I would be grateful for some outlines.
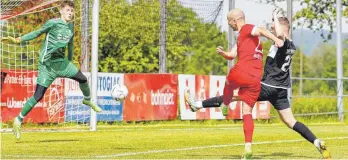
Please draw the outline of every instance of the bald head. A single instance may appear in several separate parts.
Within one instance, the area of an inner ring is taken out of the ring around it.
[[[227,19],[230,21],[232,20],[236,20],[243,19],[244,21],[245,17],[244,12],[241,10],[237,8],[232,10],[228,13]]]
[[[235,31],[239,31],[241,28],[245,23],[245,16],[242,10],[236,8],[236,9],[231,10],[228,14],[227,17],[228,23],[231,28]]]

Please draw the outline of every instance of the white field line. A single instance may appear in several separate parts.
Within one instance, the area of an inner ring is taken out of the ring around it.
[[[16,158],[36,158],[40,159],[44,158],[55,159],[66,159],[87,158],[110,158],[128,156],[140,155],[149,154],[159,153],[174,152],[179,151],[198,150],[203,149],[218,148],[227,147],[242,146],[246,145],[243,143],[239,143],[241,144],[230,144],[220,145],[200,146],[195,147],[179,148],[174,149],[156,150],[152,150],[140,152],[132,152],[122,153],[110,155],[99,155],[91,157],[92,156],[80,156],[76,157],[60,156],[50,156],[22,155],[4,155],[1,157],[6,158],[11,158],[9,157]],[[304,139],[299,139],[295,140],[284,140],[270,141],[258,142],[254,142],[253,145],[271,144],[282,143],[291,143],[296,142],[307,141]],[[332,137],[330,138],[323,138],[323,140],[333,140],[344,139],[348,139],[348,137]]]
[[[181,148],[174,149],[156,150],[152,150],[140,152],[132,152],[124,153],[109,155],[95,156],[95,158],[110,158],[117,157],[128,156],[144,154],[162,153],[169,152],[181,151],[196,150],[205,149],[216,148],[227,147],[242,146],[246,145],[243,143],[239,143],[241,144],[232,144],[220,145],[202,146],[195,147]],[[305,141],[305,139],[299,139],[295,140],[282,140],[272,141],[256,142],[251,143],[254,145],[268,144],[287,143],[298,142]],[[344,139],[348,139],[348,137],[332,137],[330,138],[326,138],[323,140],[333,140]]]

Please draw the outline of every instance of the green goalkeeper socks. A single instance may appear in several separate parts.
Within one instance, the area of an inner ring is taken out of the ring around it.
[[[32,97],[28,99],[21,111],[19,115],[20,116],[17,116],[18,119],[21,123],[23,120],[25,115],[26,116],[28,114],[37,103],[37,102],[33,96]]]
[[[90,98],[90,90],[88,82],[84,83],[79,83],[80,88],[84,96],[84,99],[89,100],[90,100],[91,96]]]

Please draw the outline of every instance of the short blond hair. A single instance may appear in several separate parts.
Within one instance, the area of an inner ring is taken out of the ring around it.
[[[279,17],[278,20],[281,25],[283,25],[287,26],[288,29],[290,29],[290,23],[287,17]]]
[[[69,7],[75,8],[74,2],[71,0],[64,0],[60,2],[60,7],[63,8],[66,6],[71,6]]]

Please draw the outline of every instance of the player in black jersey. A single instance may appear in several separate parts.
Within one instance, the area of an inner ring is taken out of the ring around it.
[[[277,17],[279,11],[278,9],[273,12],[273,24],[272,22],[271,32],[284,41],[284,47],[278,48],[274,45],[272,45],[269,51],[269,55],[267,57],[263,77],[261,81],[261,91],[259,96],[258,101],[269,101],[274,107],[278,112],[282,121],[290,128],[294,130],[300,134],[317,148],[324,158],[330,158],[330,152],[326,148],[325,142],[319,139],[310,131],[308,127],[303,124],[295,119],[291,110],[287,96],[288,96],[287,89],[291,88],[289,67],[291,63],[292,56],[295,52],[296,48],[293,42],[288,38],[290,26],[287,17]],[[202,101],[195,101],[193,97],[187,89],[185,92],[185,99],[192,111],[196,111],[202,108],[216,107],[225,106],[220,104],[223,102],[222,97],[223,96],[215,97]],[[222,107],[223,114],[226,116],[228,112],[228,107]],[[245,147],[245,152],[251,152],[251,145]]]

